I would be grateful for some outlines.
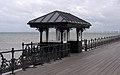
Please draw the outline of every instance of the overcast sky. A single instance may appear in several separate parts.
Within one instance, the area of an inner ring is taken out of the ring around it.
[[[27,24],[28,21],[35,18],[43,15],[56,10],[67,12],[75,15],[82,19],[83,19],[91,23],[92,25],[90,29],[87,29],[87,31],[120,31],[120,0],[0,0],[0,32],[11,32],[15,31],[20,32],[28,32],[35,31],[35,29],[31,29]]]

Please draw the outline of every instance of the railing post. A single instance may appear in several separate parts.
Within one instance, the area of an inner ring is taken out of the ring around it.
[[[92,42],[90,42],[91,46],[92,47],[90,47],[92,51],[93,45],[93,39],[89,40]]]
[[[22,56],[21,60],[22,58],[22,70],[25,71],[25,62],[24,58],[23,58],[25,54],[24,53],[25,49],[24,51],[24,43],[22,41],[22,48],[23,52]]]
[[[99,38],[97,38],[97,46],[99,46]]]
[[[102,40],[100,36],[100,47],[102,44]]]
[[[105,44],[103,42],[103,38],[101,36],[101,45]]]
[[[70,43],[67,43],[68,47],[68,55],[70,58]]]
[[[104,39],[104,44],[107,44],[105,42],[106,40],[104,36],[103,41]]]
[[[100,37],[100,47],[102,44],[102,37]]]
[[[54,55],[53,53],[54,57],[54,61],[56,61],[57,57],[56,59],[56,46],[54,46],[53,49]]]
[[[96,46],[97,39],[95,37],[94,45],[96,49],[97,44]]]
[[[96,43],[96,49],[98,44],[98,39],[96,37],[95,45]]]
[[[32,54],[32,64],[34,68],[35,66],[36,59],[34,54]],[[31,53],[34,53],[33,44],[33,42],[31,42],[30,46],[31,44]]]
[[[33,46],[33,42],[31,42],[31,50]]]
[[[24,43],[22,41],[22,50],[24,50]]]
[[[59,46],[59,58],[61,61],[61,43]]]
[[[51,59],[50,54],[50,46],[48,44],[48,51],[47,49],[48,53],[48,62],[50,62],[50,57]]]
[[[106,37],[106,44],[108,44],[108,37]]]
[[[31,51],[33,48],[33,42],[31,42]]]
[[[2,75],[2,69],[0,67],[0,75]]]
[[[87,51],[87,39],[84,40],[85,51]]]
[[[104,44],[106,44],[106,37],[104,37]]]
[[[94,38],[92,44],[94,50],[95,45],[95,43],[94,45],[95,40]]]
[[[12,52],[11,50],[12,54],[11,65],[12,74],[14,74],[15,64],[14,53],[14,48],[12,48]]]
[[[44,58],[45,60],[45,53],[43,47],[41,47],[41,53],[42,61],[41,59],[42,64],[42,66],[45,62]]]
[[[64,51],[64,45],[62,44],[61,43],[62,47],[62,58],[63,58],[65,54]]]

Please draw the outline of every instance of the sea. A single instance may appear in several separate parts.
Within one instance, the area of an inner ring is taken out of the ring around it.
[[[9,51],[13,48],[16,50],[18,50],[22,48],[22,42],[26,43],[35,42],[33,43],[38,42],[39,42],[39,36],[40,36],[38,32],[0,32],[0,52]],[[106,37],[110,36],[119,35],[120,33],[102,33],[104,32],[100,33],[92,32],[93,33],[86,32],[84,34],[83,32],[83,37],[81,38],[86,39],[92,39],[100,37]],[[55,34],[57,33],[53,32],[50,32],[49,35],[49,41],[54,41],[56,37]],[[70,40],[76,40],[76,33],[72,32],[71,32],[70,36]],[[11,54],[10,53],[8,54],[3,55],[6,56],[4,57],[10,59],[11,58]],[[45,32],[43,32],[43,41],[45,41]],[[15,53],[15,57],[19,57],[21,53],[17,53],[16,55]]]
[[[17,49],[21,49],[22,43],[22,42],[25,43],[35,42],[39,42],[39,36],[40,36],[38,32],[0,32],[0,52],[4,51],[8,51],[12,49],[12,48]],[[86,39],[92,39],[100,37],[105,37],[110,36],[119,35],[120,33],[98,33],[94,32],[93,34],[93,32],[91,33],[85,32],[87,33],[83,33],[83,37],[81,38]],[[55,34],[57,33],[51,32],[49,34],[49,41],[54,41],[56,38]],[[76,40],[76,33],[71,33],[70,36],[70,40]],[[45,41],[45,33],[43,33],[43,41]]]

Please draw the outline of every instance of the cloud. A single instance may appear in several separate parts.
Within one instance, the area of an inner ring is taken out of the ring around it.
[[[26,23],[30,20],[37,17],[41,16],[55,10],[59,10],[71,13],[91,23],[92,25],[92,27],[88,30],[91,31],[104,31],[108,30],[109,31],[120,30],[119,27],[120,29],[120,15],[119,17],[120,9],[120,1],[118,0],[0,0],[0,26],[0,32],[5,31],[34,31],[34,29],[29,28]]]

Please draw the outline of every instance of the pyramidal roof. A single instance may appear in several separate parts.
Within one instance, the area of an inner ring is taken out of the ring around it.
[[[39,23],[58,23],[63,22],[61,23],[65,22],[69,23],[82,24],[91,26],[91,24],[73,15],[69,13],[58,11],[54,11],[45,15],[32,20],[28,22],[28,24]]]

